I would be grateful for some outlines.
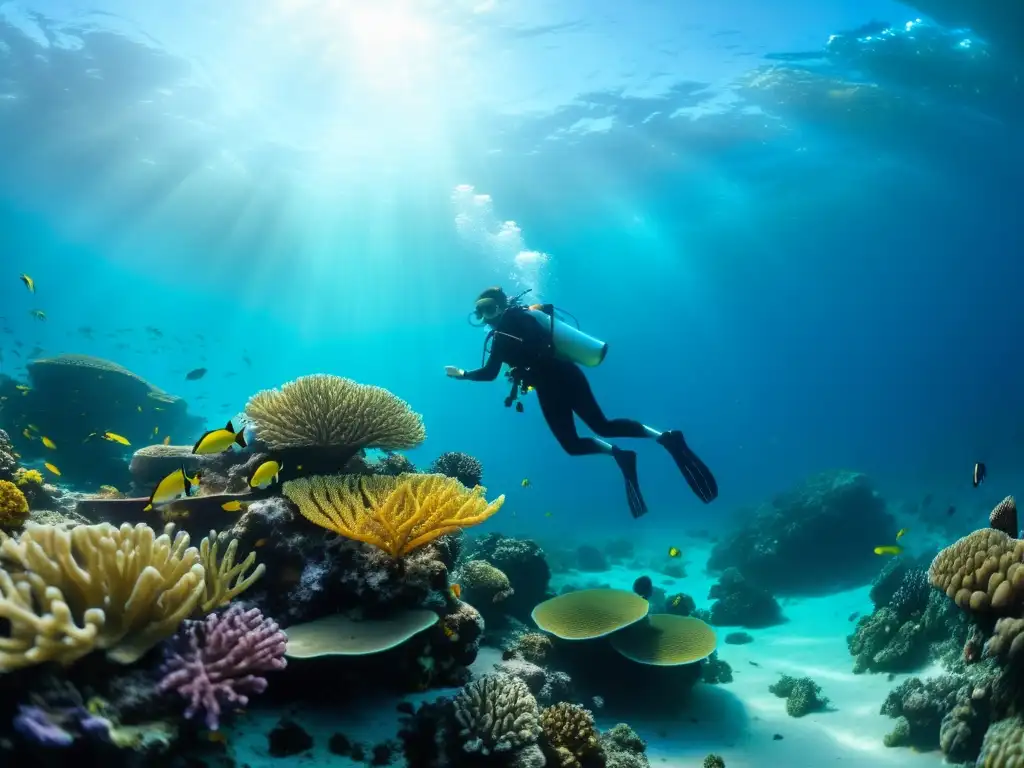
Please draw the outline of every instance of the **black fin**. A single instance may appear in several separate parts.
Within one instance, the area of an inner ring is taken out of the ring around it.
[[[640,489],[636,465],[636,452],[613,448],[613,456],[623,475],[626,486],[627,501],[629,505],[632,516],[636,519],[646,514],[648,510]]]
[[[232,420],[229,420],[226,425],[225,429],[230,432],[234,433],[235,431],[234,426],[233,428]]]
[[[235,440],[234,442],[242,448],[246,448],[247,444],[244,437],[244,428],[235,433]]]
[[[656,441],[668,450],[687,483],[695,495],[705,503],[709,503],[718,497],[718,487],[717,482],[709,469],[695,453],[687,445],[681,431],[674,430],[662,433]]]

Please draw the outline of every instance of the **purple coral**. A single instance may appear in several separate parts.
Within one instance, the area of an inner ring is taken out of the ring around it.
[[[34,703],[33,705],[19,705],[19,709],[13,723],[16,731],[30,741],[47,748],[62,748],[71,746],[79,735],[89,736],[103,742],[110,741],[110,722],[103,718],[92,715],[82,706],[76,706],[48,709]]]
[[[248,694],[262,693],[267,687],[267,679],[252,673],[282,669],[287,665],[284,656],[287,638],[275,622],[264,617],[258,609],[244,610],[235,604],[219,615],[212,614],[202,621],[189,621],[179,633],[168,652],[163,677],[158,687],[161,692],[176,691],[189,701],[184,717],[191,719],[200,709],[205,710],[205,722],[208,730],[217,730],[223,703],[244,706],[248,703]]]

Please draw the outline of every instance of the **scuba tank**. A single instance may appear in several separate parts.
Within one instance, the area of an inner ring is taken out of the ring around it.
[[[537,304],[525,308],[526,312],[538,322],[550,334],[552,349],[557,355],[577,364],[592,367],[599,365],[603,362],[607,354],[608,344],[555,317],[553,304]]]

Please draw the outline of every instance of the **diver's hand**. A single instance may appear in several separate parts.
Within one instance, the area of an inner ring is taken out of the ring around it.
[[[453,366],[446,366],[445,371],[446,375],[451,378],[460,379],[465,375],[465,371],[457,367]]]

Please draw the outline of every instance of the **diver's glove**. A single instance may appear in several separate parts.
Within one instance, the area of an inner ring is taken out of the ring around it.
[[[464,370],[454,366],[446,366],[445,369],[446,375],[451,378],[460,379],[466,374]]]

